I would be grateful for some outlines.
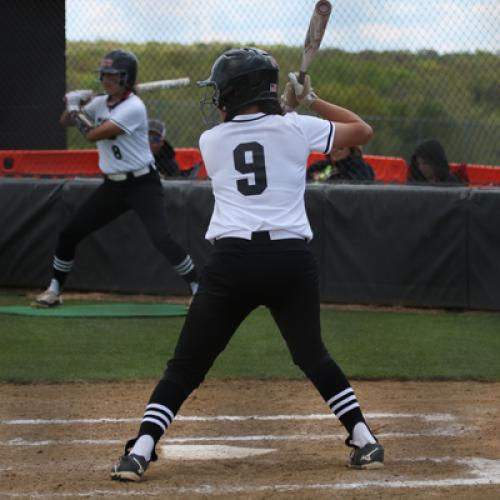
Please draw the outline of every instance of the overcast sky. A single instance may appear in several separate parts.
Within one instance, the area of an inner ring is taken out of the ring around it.
[[[85,0],[66,0],[66,37],[71,40],[107,40],[141,42],[149,41],[190,43],[197,42],[229,41],[238,43],[302,45],[315,0]],[[411,50],[432,49],[441,53],[482,50],[500,53],[500,0],[332,0],[333,10],[323,45],[351,51],[369,50]]]

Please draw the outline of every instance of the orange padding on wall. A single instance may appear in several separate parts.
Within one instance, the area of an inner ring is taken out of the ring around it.
[[[376,180],[380,182],[391,183],[406,183],[408,172],[408,166],[404,159],[396,157],[392,157],[368,155],[363,155],[364,159],[371,165],[375,173]],[[309,157],[308,162],[308,166],[317,161],[325,158],[325,155],[321,153],[312,153]]]
[[[62,177],[85,176],[97,176],[101,175],[98,165],[97,150],[0,150],[0,176],[11,177]],[[369,155],[364,155],[365,160],[374,168],[377,181],[388,183],[405,183],[407,179],[408,167],[404,159],[397,157],[392,157]],[[471,184],[500,184],[500,167],[470,164],[465,167]],[[201,164],[196,178],[202,179],[206,178],[206,171],[198,148],[176,148],[176,160],[182,170],[190,170],[194,165]],[[325,156],[320,153],[312,153],[308,160],[308,166]],[[458,168],[457,164],[452,163],[450,166],[452,170]]]
[[[491,166],[472,164],[466,164],[466,170],[470,185],[482,185],[491,184],[500,185],[500,166]],[[450,167],[452,170],[459,165],[451,163]]]
[[[97,150],[5,150],[0,152],[0,176],[19,177],[27,176],[44,177],[100,176],[101,172],[98,166],[98,155]],[[197,164],[201,163],[201,154],[197,148],[176,148],[176,159],[181,169],[188,170]],[[198,177],[203,178],[207,176],[203,164],[198,172]]]
[[[98,156],[96,150],[8,150],[4,151],[0,151],[0,170],[3,176],[92,176],[100,175],[100,171],[98,167]]]

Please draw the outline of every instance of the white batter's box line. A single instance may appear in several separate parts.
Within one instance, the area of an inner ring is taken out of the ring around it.
[[[457,416],[452,414],[444,413],[432,413],[428,414],[416,413],[383,413],[369,412],[365,414],[368,419],[378,419],[391,418],[395,419],[406,418],[412,418],[430,422],[443,421],[445,422],[450,421],[457,421]]]
[[[161,489],[142,491],[120,490],[116,489],[108,490],[101,489],[88,491],[74,492],[57,492],[45,493],[34,491],[29,491],[18,493],[4,492],[0,491],[0,497],[15,498],[33,498],[42,499],[71,498],[82,498],[105,497],[109,498],[124,497],[151,497],[166,498],[170,495],[185,495],[185,498],[192,498],[192,495],[215,496],[244,494],[248,495],[266,493],[294,493],[306,491],[350,491],[372,489],[413,490],[418,489],[487,486],[500,484],[500,478],[487,479],[479,478],[431,480],[379,481],[374,480],[356,483],[297,484],[263,485],[232,487],[201,485],[197,487],[170,487]]]
[[[474,457],[461,459],[454,462],[468,467],[468,477],[460,477],[441,479],[431,479],[417,480],[406,478],[390,479],[388,469],[383,469],[384,479],[373,479],[369,481],[304,484],[241,485],[237,486],[223,485],[218,486],[202,485],[187,487],[174,487],[143,489],[139,491],[118,489],[63,492],[55,492],[45,493],[34,491],[28,491],[12,493],[0,491],[0,497],[17,498],[45,498],[52,499],[69,497],[73,498],[78,497],[83,498],[88,497],[103,496],[111,498],[118,497],[134,497],[141,496],[166,498],[170,495],[186,495],[187,499],[195,495],[213,496],[246,494],[246,495],[267,493],[271,495],[275,493],[289,493],[309,491],[357,491],[370,489],[385,490],[403,490],[430,489],[461,487],[491,486],[500,485],[500,461]]]
[[[142,488],[138,491],[130,490],[104,490],[76,491],[66,492],[62,491],[46,493],[36,491],[6,492],[0,491],[0,497],[15,498],[46,498],[50,499],[61,498],[80,498],[100,496],[111,497],[158,497],[163,498],[172,495],[185,495],[189,498],[195,495],[211,496],[266,493],[287,493],[309,491],[351,491],[371,489],[384,490],[399,490],[432,489],[458,487],[492,486],[500,485],[500,460],[487,459],[476,457],[453,459],[446,457],[437,458],[423,457],[424,460],[429,460],[439,463],[450,461],[465,466],[468,470],[468,477],[458,477],[442,479],[413,479],[401,477],[390,479],[390,470],[384,469],[382,479],[372,479],[367,481],[307,484],[238,485],[240,486],[226,485],[215,486],[209,485],[203,485],[182,487],[150,488]]]
[[[335,416],[330,413],[325,414],[296,415],[250,415],[246,416],[238,415],[191,416],[186,416],[180,415],[176,417],[176,421],[191,422],[227,422],[250,421],[297,421],[320,420],[335,420]],[[57,425],[108,424],[137,423],[142,420],[139,418],[113,418],[104,417],[100,418],[70,419],[0,419],[0,425]],[[404,419],[413,418],[431,422],[438,421],[453,421],[457,420],[456,416],[449,414],[394,413],[378,413],[365,413],[367,419]]]
[[[259,455],[266,454],[278,451],[277,449],[251,447],[253,448],[243,448],[232,445],[186,445],[164,444],[157,447],[163,460],[171,460],[186,459],[198,460],[207,456],[211,459],[218,454],[221,456],[215,458],[237,458],[240,451],[250,451],[255,455]],[[425,463],[442,464],[457,464],[470,467],[471,461],[476,462],[480,460],[488,462],[495,461],[492,459],[484,459],[476,457],[459,459],[455,457],[398,457],[397,462]],[[56,463],[52,462],[52,470],[69,470],[74,468],[74,464]],[[99,470],[109,470],[109,463],[107,460],[100,463],[94,462],[94,469]],[[23,464],[23,470],[40,470],[40,464]],[[13,467],[0,467],[0,472],[15,470]],[[231,450],[236,450],[236,454],[231,454]],[[226,453],[218,453],[221,449]],[[485,469],[487,472],[490,467],[486,466]],[[386,470],[391,469],[391,463]]]
[[[165,441],[167,443],[224,442],[256,442],[277,441],[340,440],[344,440],[346,436],[343,432],[333,434],[305,434],[283,435],[270,434],[264,435],[247,435],[203,436],[167,437]],[[14,438],[7,441],[0,442],[0,446],[11,447],[63,446],[88,445],[110,445],[123,444],[122,440],[99,439],[77,440],[79,439],[67,440],[46,440],[32,441],[21,438]],[[381,439],[402,439],[428,437],[455,437],[459,435],[463,428],[454,431],[450,430],[442,429],[438,432],[432,430],[421,432],[410,433],[402,432],[389,432],[376,434]]]

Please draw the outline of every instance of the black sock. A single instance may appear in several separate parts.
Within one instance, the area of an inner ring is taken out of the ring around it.
[[[357,422],[365,422],[355,394],[342,370],[332,358],[328,356],[312,370],[309,370],[305,373],[315,386],[325,401],[347,430],[350,435]]]
[[[182,404],[188,395],[180,386],[168,380],[161,379],[155,388],[146,407],[139,431],[139,436],[146,434],[152,436],[156,443],[166,431],[173,421]]]

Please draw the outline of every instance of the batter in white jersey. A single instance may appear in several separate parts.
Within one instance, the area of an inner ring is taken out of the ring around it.
[[[200,138],[200,147],[207,171],[212,181],[215,200],[215,207],[206,237],[210,240],[226,237],[238,237],[251,240],[252,231],[270,231],[271,239],[302,238],[311,240],[312,232],[305,212],[304,195],[306,180],[305,167],[310,152],[316,150],[329,152],[333,141],[335,124],[315,117],[290,113],[283,115],[259,113],[235,116],[232,120],[205,132]]]
[[[125,453],[111,471],[111,479],[139,481],[150,462],[156,459],[155,445],[173,421],[182,404],[192,391],[201,384],[210,368],[246,316],[257,307],[264,305],[270,310],[294,361],[316,388],[334,415],[341,421],[347,432],[346,445],[354,447],[349,460],[349,466],[361,469],[383,467],[384,451],[365,422],[356,396],[343,372],[330,355],[321,338],[319,280],[316,260],[308,244],[313,235],[303,206],[308,154],[314,150],[327,152],[333,147],[345,147],[367,143],[372,134],[371,127],[351,111],[319,99],[312,90],[308,76],[302,85],[292,73],[282,96],[283,107],[290,113],[284,114],[277,93],[279,69],[276,61],[267,53],[258,49],[245,48],[226,51],[215,62],[209,79],[198,84],[213,90],[207,100],[218,108],[223,123],[204,133],[200,139],[200,148],[213,188],[215,207],[206,236],[214,245],[214,250],[201,275],[199,292],[194,296],[173,356],[147,404],[137,437],[126,443]],[[298,115],[292,111],[300,102],[323,118]],[[308,408],[298,408],[298,413],[308,413]]]
[[[99,166],[104,174],[110,174],[122,172],[132,172],[148,166],[153,163],[153,159],[148,140],[148,121],[146,108],[142,100],[133,93],[128,93],[123,99],[111,107],[107,95],[96,96],[84,108],[85,112],[93,122],[95,126],[99,126],[108,121],[114,124],[123,132],[110,139],[105,138],[96,142],[99,153]]]
[[[65,95],[66,109],[60,118],[63,126],[76,125],[87,141],[96,142],[99,154],[99,166],[104,175],[104,181],[79,208],[60,234],[53,261],[53,277],[47,290],[38,296],[33,305],[37,307],[53,307],[62,305],[61,291],[67,276],[73,267],[76,248],[80,241],[91,233],[107,224],[129,210],[133,210],[141,219],[153,243],[177,272],[188,284],[190,293],[194,294],[198,287],[198,278],[192,259],[180,245],[173,239],[168,230],[168,221],[165,211],[162,186],[149,145],[147,112],[144,103],[133,91],[137,75],[137,60],[134,54],[117,48],[105,55],[99,68],[100,78],[106,94],[94,98],[81,110],[81,104],[89,97],[86,91],[74,91]]]

